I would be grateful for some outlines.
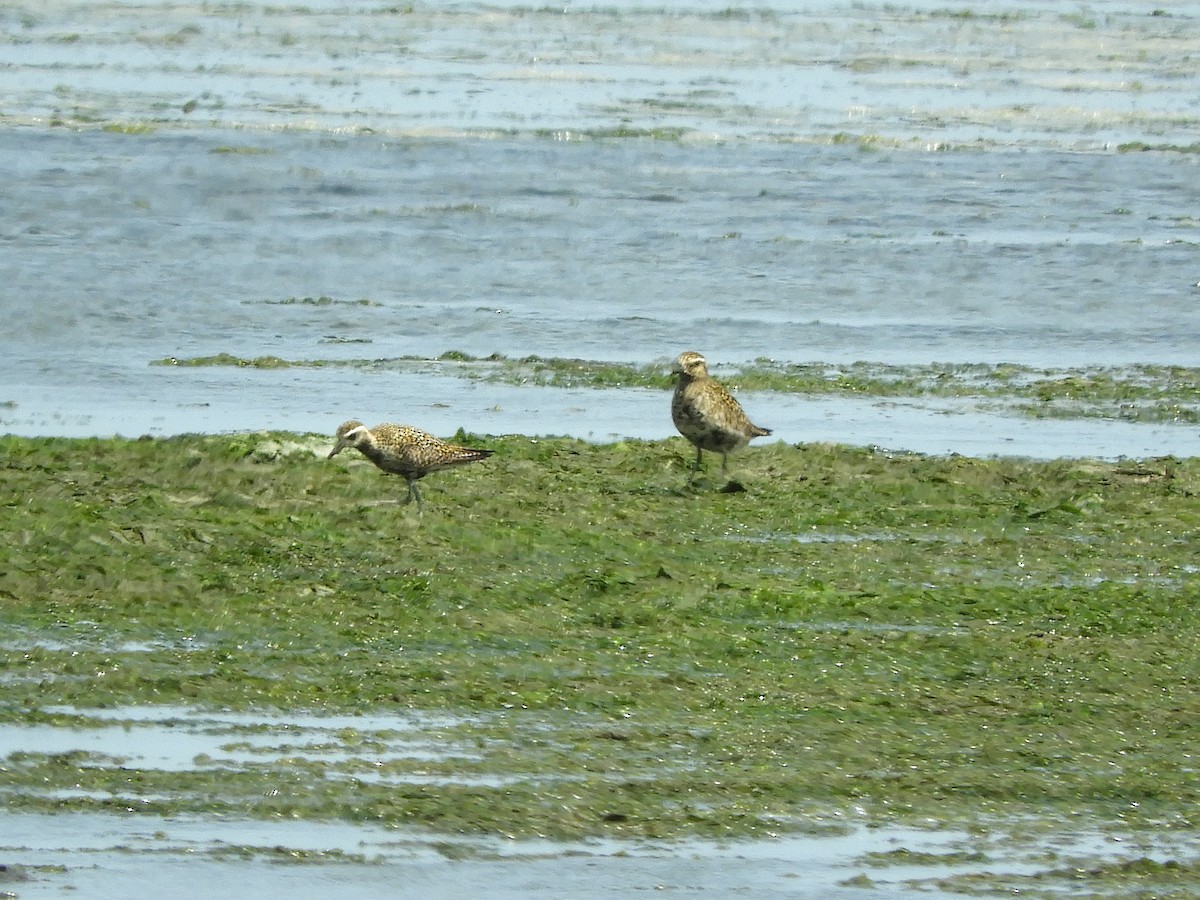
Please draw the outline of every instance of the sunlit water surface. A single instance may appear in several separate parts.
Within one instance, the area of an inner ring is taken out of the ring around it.
[[[567,3],[560,6],[319,2],[293,8],[244,3],[197,6],[19,2],[0,9],[2,198],[0,427],[22,434],[160,434],[264,428],[327,432],[344,418],[398,419],[439,431],[569,433],[600,440],[672,435],[664,397],[625,391],[560,392],[367,372],[162,368],[151,361],[219,354],[324,360],[505,354],[663,364],[688,347],[729,368],[763,357],[790,362],[1014,362],[1047,367],[1200,362],[1197,244],[1198,5],[1011,3],[981,11],[971,4]],[[761,398],[753,413],[785,441],[835,440],[933,452],[1129,455],[1190,451],[1191,429],[1084,422],[1077,431],[968,410],[989,424],[957,421],[934,404],[843,403],[832,412],[811,398]]]

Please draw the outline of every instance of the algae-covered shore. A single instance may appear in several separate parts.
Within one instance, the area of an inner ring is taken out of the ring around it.
[[[1200,460],[1171,458],[1117,463],[923,457],[828,445],[762,444],[734,456],[732,486],[711,466],[689,489],[690,447],[680,439],[600,445],[559,438],[456,436],[498,452],[488,461],[427,479],[425,517],[397,503],[404,485],[360,460],[325,460],[330,438],[269,433],[134,440],[0,439],[4,469],[0,579],[2,722],[88,725],[82,711],[140,706],[335,715],[410,712],[445,715],[438,737],[473,748],[466,756],[371,763],[372,745],[343,728],[344,760],[317,764],[296,749],[267,766],[195,764],[184,771],[139,770],[106,753],[15,753],[2,763],[12,810],[114,809],[227,814],[382,822],[456,834],[574,837],[762,836],[811,827],[847,812],[868,821],[982,827],[1001,820],[1049,828],[1084,817],[1149,833],[1192,833],[1200,796],[1194,754],[1200,743],[1200,653],[1194,609]],[[1170,877],[1198,884],[1194,862],[1184,861]],[[442,776],[437,787],[402,780],[417,772]]]

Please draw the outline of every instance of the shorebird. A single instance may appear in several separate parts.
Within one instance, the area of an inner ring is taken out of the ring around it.
[[[328,458],[332,458],[348,446],[358,450],[385,473],[400,475],[406,479],[408,491],[404,504],[416,500],[419,514],[423,513],[422,496],[415,482],[431,472],[487,458],[495,451],[453,445],[414,427],[389,423],[380,424],[371,430],[358,420],[350,420],[337,427],[336,443]]]
[[[696,461],[689,484],[701,467],[702,451],[719,452],[722,456],[722,472],[727,471],[727,454],[746,445],[752,438],[772,434],[771,430],[753,424],[738,402],[724,386],[708,374],[706,358],[696,351],[685,351],[678,356],[671,373],[679,376],[670,407],[676,429],[696,447]]]

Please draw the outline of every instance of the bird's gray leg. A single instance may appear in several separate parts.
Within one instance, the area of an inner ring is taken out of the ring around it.
[[[417,503],[418,513],[419,516],[423,515],[423,499],[415,480],[410,480],[408,483],[409,493],[407,502],[415,499]]]
[[[693,481],[697,473],[700,472],[702,463],[701,460],[702,452],[701,448],[697,447],[696,452],[696,460],[691,473],[689,476],[688,482],[689,486]]]

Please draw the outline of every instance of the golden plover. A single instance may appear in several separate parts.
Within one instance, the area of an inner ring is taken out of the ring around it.
[[[419,513],[423,512],[422,497],[416,481],[431,472],[483,459],[493,454],[492,450],[456,446],[412,426],[384,423],[370,430],[359,420],[350,420],[339,426],[336,433],[337,442],[327,458],[332,458],[348,446],[358,450],[385,473],[400,475],[407,479],[408,493],[404,503],[416,500]]]
[[[685,351],[679,355],[671,372],[679,378],[673,395],[671,410],[676,429],[696,447],[696,463],[688,483],[700,469],[703,450],[722,454],[722,473],[727,470],[727,454],[747,444],[751,438],[772,434],[771,430],[753,425],[738,402],[725,387],[709,375],[705,357],[694,351]]]

